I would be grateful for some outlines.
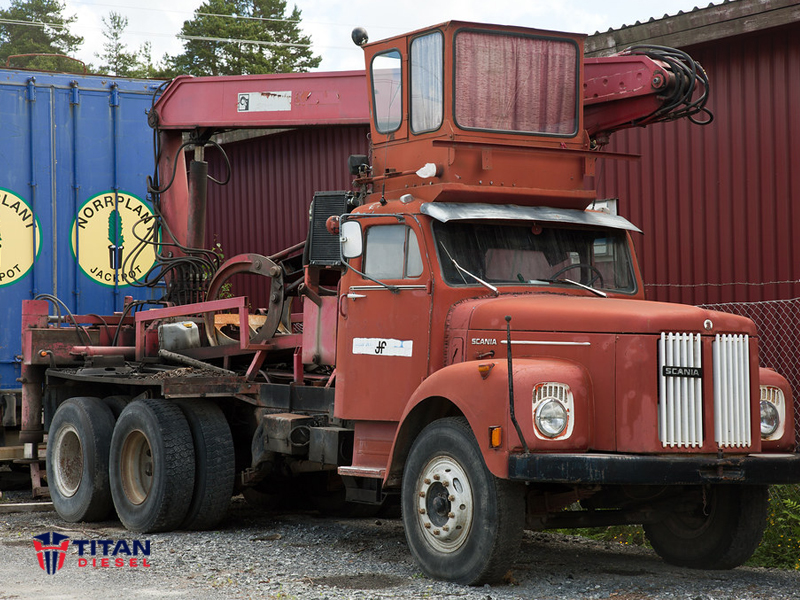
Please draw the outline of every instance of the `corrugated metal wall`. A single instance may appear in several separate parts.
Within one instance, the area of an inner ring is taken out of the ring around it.
[[[642,154],[641,161],[603,160],[598,162],[597,184],[601,197],[620,197],[619,210],[646,233],[636,241],[649,298],[693,304],[781,299],[800,297],[800,208],[793,205],[800,200],[800,60],[800,23],[750,36],[741,36],[686,50],[706,67],[712,86],[709,106],[716,117],[712,125],[698,128],[685,120],[614,134],[607,150]]]
[[[207,223],[207,246],[219,243],[226,258],[242,253],[256,253],[268,256],[305,240],[308,230],[309,208],[315,191],[350,190],[352,178],[348,173],[347,160],[351,154],[366,154],[368,150],[368,126],[337,126],[292,130],[225,145],[225,149],[234,168],[230,183],[224,187],[209,183]],[[254,306],[265,306],[266,289],[264,278],[240,276],[233,281],[235,295],[247,295]],[[210,175],[220,180],[225,177],[225,166],[217,150],[207,150]]]

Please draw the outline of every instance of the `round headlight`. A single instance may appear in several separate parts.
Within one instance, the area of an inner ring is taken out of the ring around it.
[[[780,417],[777,409],[774,404],[768,401],[761,401],[760,406],[761,436],[764,438],[771,436],[778,428],[780,424]]]
[[[563,404],[559,400],[551,399],[541,403],[536,410],[535,417],[536,426],[543,435],[553,438],[558,436],[563,433],[567,426],[568,420],[568,413]]]

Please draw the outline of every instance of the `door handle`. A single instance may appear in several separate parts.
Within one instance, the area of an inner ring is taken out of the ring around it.
[[[345,296],[349,299],[355,300],[361,298],[366,298],[367,296],[363,294],[359,294],[351,292]]]

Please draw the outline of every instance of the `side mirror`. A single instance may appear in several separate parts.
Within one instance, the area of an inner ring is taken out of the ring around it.
[[[360,257],[363,251],[362,238],[362,231],[360,222],[347,220],[340,225],[340,241],[343,258],[350,259]]]

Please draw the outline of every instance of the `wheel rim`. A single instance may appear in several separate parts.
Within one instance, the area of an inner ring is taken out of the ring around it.
[[[67,424],[58,431],[57,437],[54,441],[54,463],[56,484],[60,493],[65,497],[72,497],[77,491],[80,486],[83,474],[83,450],[79,435],[73,425]]]
[[[143,503],[147,498],[152,487],[153,473],[153,463],[151,446],[145,434],[139,430],[130,431],[123,444],[120,459],[121,482],[124,493],[130,502],[137,505]]]
[[[710,528],[714,520],[717,509],[717,495],[712,493],[707,497],[704,496],[702,504],[690,512],[677,512],[671,515],[667,521],[669,529],[676,535],[686,540],[698,538]]]
[[[474,506],[472,489],[468,475],[458,462],[448,456],[438,456],[429,461],[422,471],[417,483],[417,521],[423,533],[423,537],[437,552],[452,553],[459,549],[468,538],[473,519]]]

